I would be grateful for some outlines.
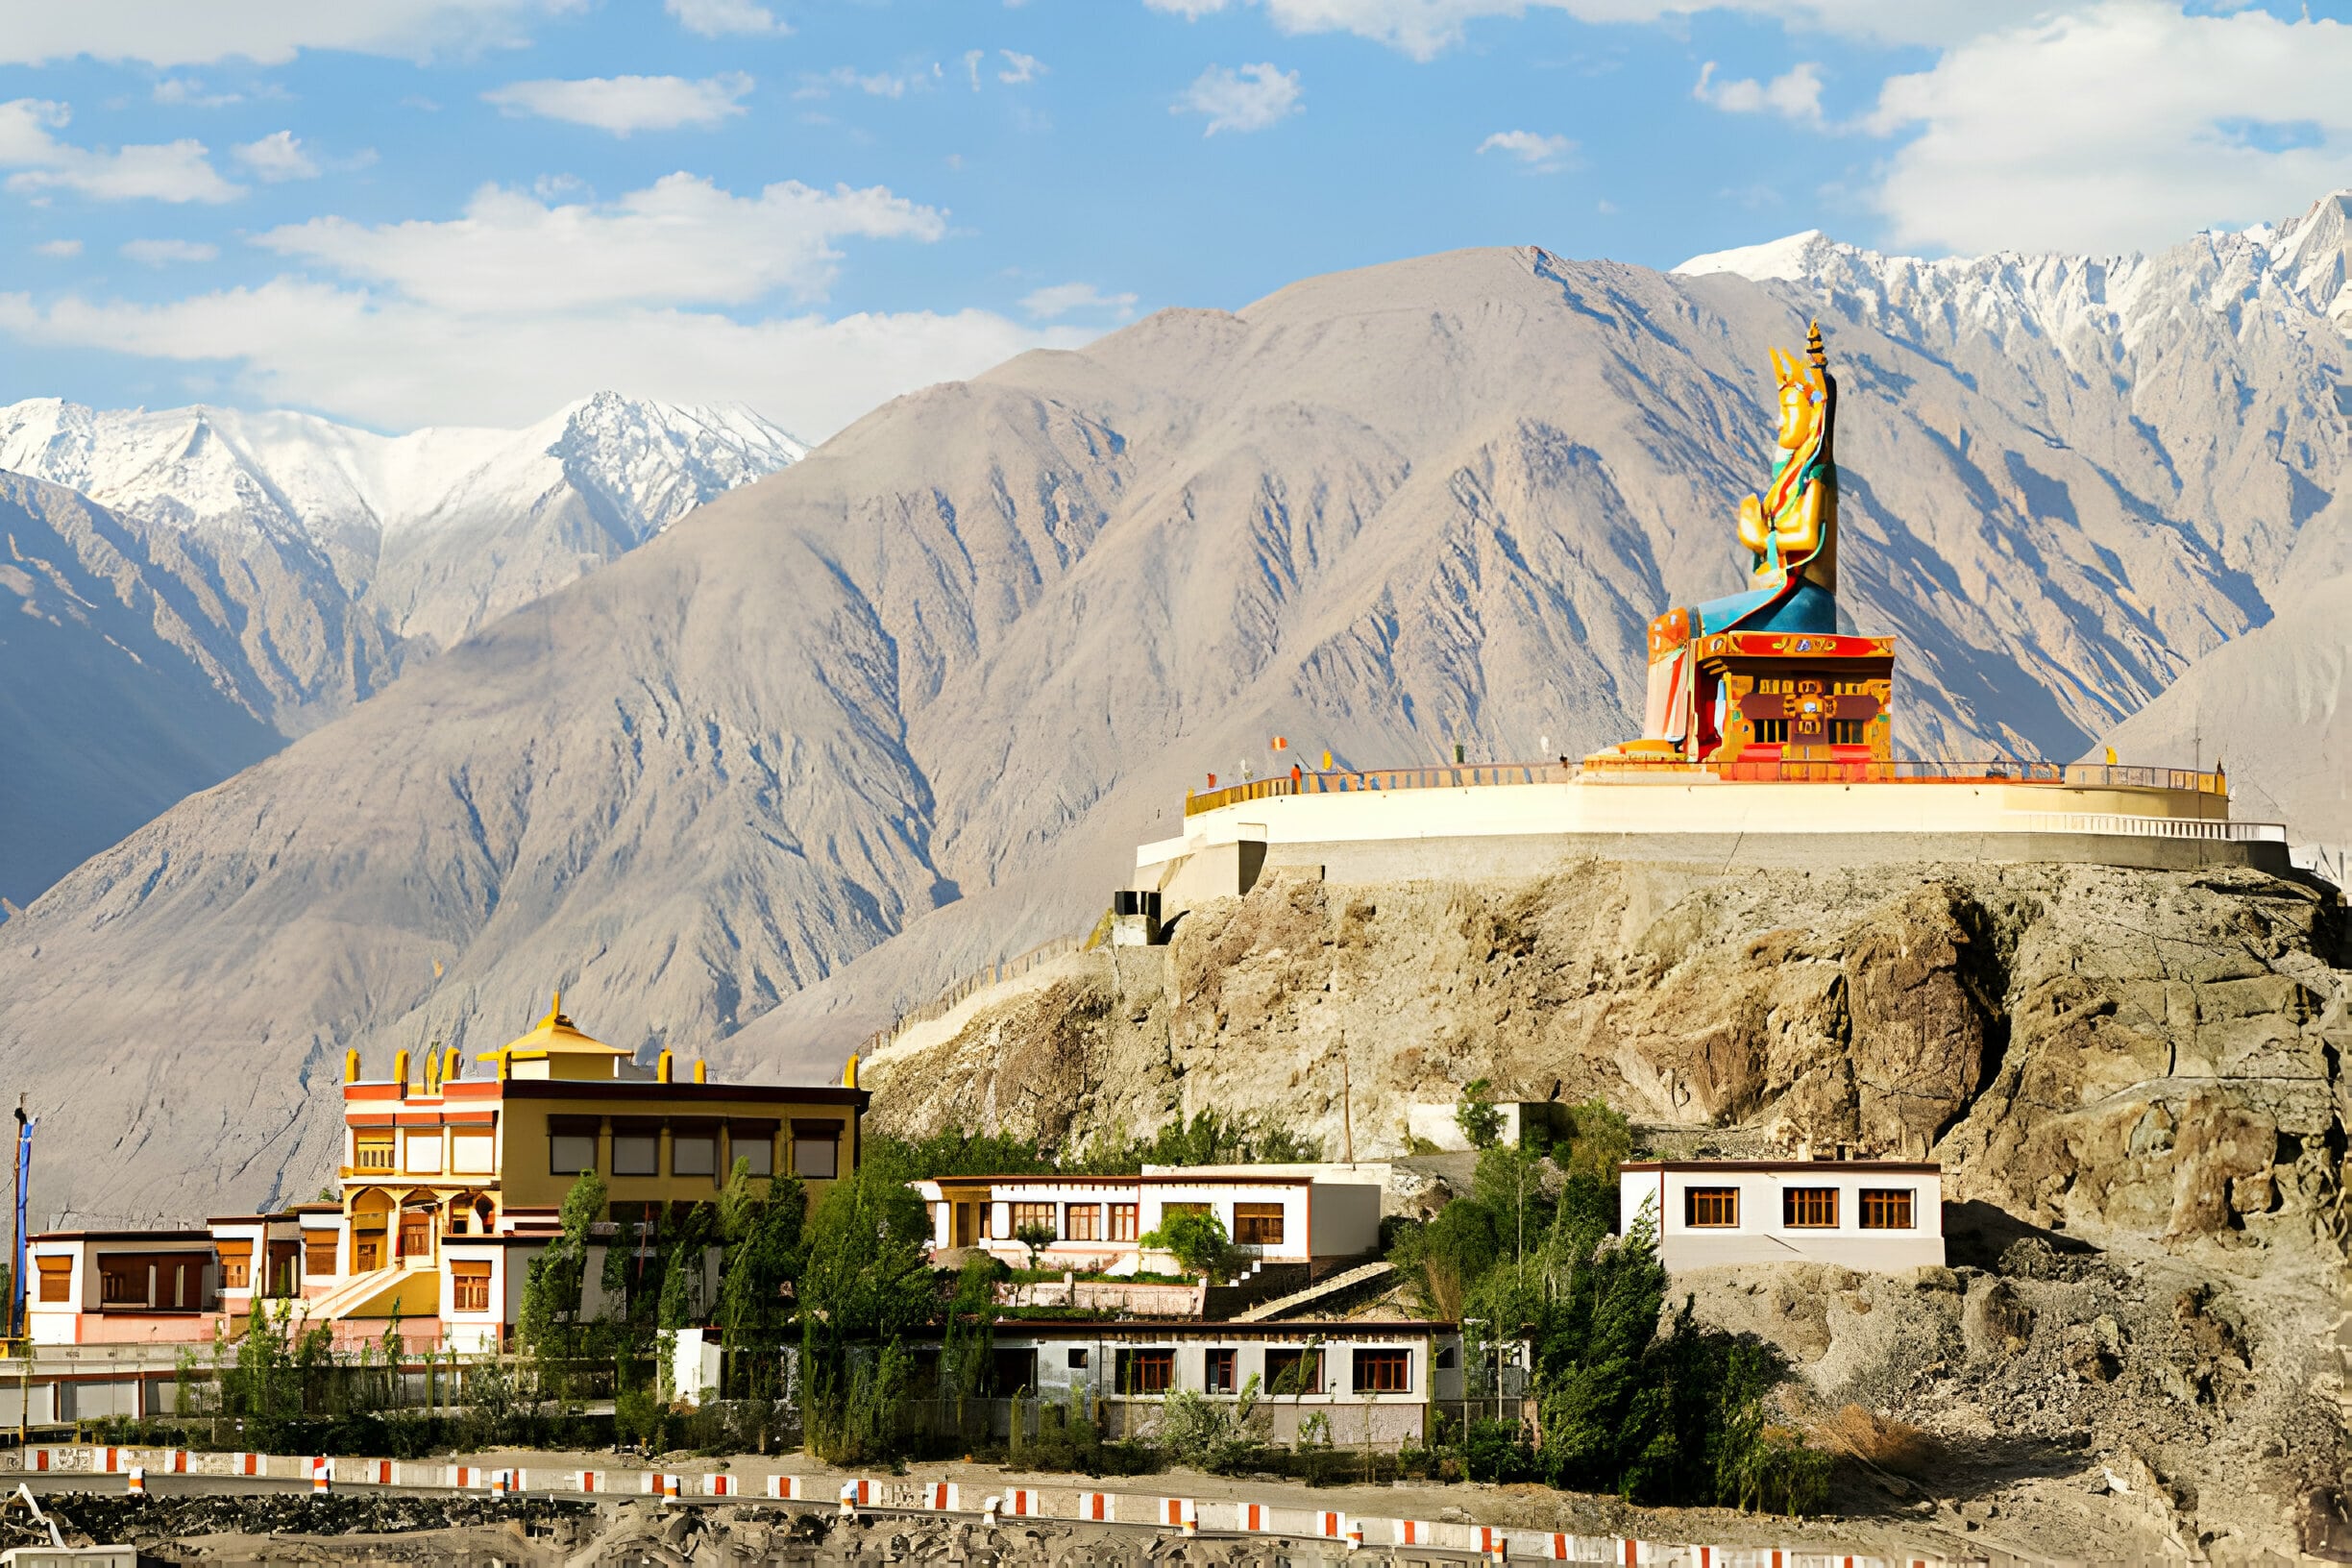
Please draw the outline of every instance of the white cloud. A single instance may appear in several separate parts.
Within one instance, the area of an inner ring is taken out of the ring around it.
[[[2225,15],[2188,15],[2152,0],[2108,0],[2085,12],[2020,27],[1951,49],[1928,70],[1889,79],[1866,126],[1879,134],[1911,135],[1887,159],[1874,196],[1897,245],[1929,250],[2053,249],[2109,253],[2159,246],[2199,227],[2284,217],[2305,208],[2315,194],[2352,184],[2352,25],[2328,21],[2288,21],[2255,9]]]
[[[733,35],[785,35],[792,30],[764,6],[746,0],[665,0],[665,11],[689,31],[706,37]]]
[[[997,78],[1000,83],[1011,85],[1028,84],[1041,75],[1049,74],[1048,68],[1036,57],[1007,49],[997,51],[1007,62],[1007,67],[998,72]]]
[[[188,78],[166,78],[157,82],[153,89],[154,102],[169,106],[206,108],[228,107],[243,101],[243,95],[233,91],[214,94],[205,93],[201,82]]]
[[[320,169],[291,132],[281,130],[253,142],[236,145],[233,150],[239,161],[264,182],[275,183],[318,177]]]
[[[304,49],[344,51],[416,59],[526,42],[529,23],[546,13],[578,9],[584,0],[66,0],[62,3],[11,4],[0,31],[0,63],[36,64],[86,55],[105,61],[137,61],[163,67],[205,64],[237,57],[265,64],[283,63]]]
[[[64,104],[21,98],[0,105],[0,167],[18,170],[6,179],[7,189],[22,193],[66,189],[99,200],[149,199],[169,202],[226,202],[240,194],[243,188],[222,179],[209,163],[205,144],[188,138],[166,144],[130,145],[110,151],[77,147],[58,140],[52,133],[68,125],[71,113]]]
[[[985,60],[987,52],[981,49],[972,49],[966,52],[962,58],[969,78],[971,89],[976,92],[982,89],[979,69],[980,63]]]
[[[1577,143],[1564,135],[1541,134],[1521,130],[1492,134],[1478,146],[1477,153],[1501,152],[1515,158],[1531,168],[1542,172],[1554,172],[1568,166],[1575,157]]]
[[[208,261],[218,257],[218,248],[212,244],[177,239],[140,239],[124,243],[119,253],[129,259],[152,266]]]
[[[596,386],[681,402],[743,401],[808,439],[821,439],[884,400],[936,381],[969,377],[1030,348],[1079,346],[1094,333],[1077,328],[1026,328],[991,312],[796,315],[746,322],[708,312],[648,308],[573,312],[508,311],[467,315],[282,277],[257,288],[212,292],[158,306],[66,298],[42,308],[22,294],[0,295],[0,331],[47,345],[96,348],[183,362],[227,364],[242,396],[258,404],[300,404],[391,430],[436,423],[522,426]]]
[[[943,212],[898,198],[884,187],[818,189],[794,182],[768,186],[755,197],[738,197],[698,177],[678,173],[609,203],[551,206],[519,191],[490,185],[476,194],[459,219],[367,225],[332,216],[265,232],[255,243],[356,280],[386,285],[422,304],[457,311],[568,310],[635,304],[745,304],[780,290],[802,299],[820,298],[832,282],[839,258],[832,242],[841,237],[939,239],[946,233]]]
[[[1109,312],[1116,319],[1125,320],[1132,312],[1139,297],[1133,293],[1104,294],[1092,283],[1071,282],[1039,288],[1021,299],[1021,306],[1033,319],[1052,320],[1076,312]]]
[[[728,72],[696,82],[674,76],[521,81],[484,93],[482,98],[509,114],[531,114],[593,127],[625,136],[636,131],[715,127],[745,111],[740,100],[752,90],[754,80],[744,73]]]
[[[862,73],[849,66],[837,67],[821,76],[810,76],[794,96],[803,99],[827,97],[835,86],[873,96],[899,99],[910,90],[927,87],[941,73],[936,63],[930,75],[918,72],[901,75],[890,73]],[[966,58],[977,84],[976,57],[983,52],[974,51]]]
[[[1271,63],[1256,63],[1234,68],[1212,65],[1201,74],[1172,107],[1172,112],[1196,112],[1209,117],[1204,136],[1222,131],[1256,132],[1271,127],[1296,110],[1301,93],[1297,72],[1283,72]]]
[[[42,242],[35,247],[37,254],[54,258],[69,258],[80,256],[85,246],[80,239],[63,238]]]
[[[2048,11],[2050,0],[1144,0],[1148,8],[1191,18],[1259,3],[1281,31],[1296,34],[1346,31],[1388,45],[1423,61],[1462,40],[1465,25],[1479,19],[1519,17],[1531,9],[1555,10],[1590,23],[1658,23],[1714,12],[1741,12],[1778,19],[1793,30],[1825,32],[1887,44],[1946,45]]]
[[[1819,127],[1823,121],[1821,95],[1823,87],[1820,66],[1814,62],[1801,62],[1782,75],[1762,83],[1753,79],[1714,80],[1717,63],[1711,60],[1703,63],[1693,97],[1727,112],[1771,112],[1792,120]]]

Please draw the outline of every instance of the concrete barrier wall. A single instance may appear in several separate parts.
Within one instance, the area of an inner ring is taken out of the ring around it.
[[[62,1475],[186,1475],[307,1482],[322,1464],[332,1485],[587,1496],[655,1496],[674,1501],[720,1498],[801,1500],[810,1506],[836,1507],[845,1494],[862,1509],[979,1514],[992,1498],[1003,1516],[1110,1524],[1175,1532],[1190,1522],[1201,1532],[1337,1542],[1360,1539],[1366,1548],[1417,1545],[1482,1554],[1507,1548],[1510,1558],[1681,1568],[1981,1568],[1980,1559],[1868,1556],[1822,1548],[1713,1546],[1547,1532],[1499,1526],[1360,1516],[1284,1504],[1085,1491],[1074,1487],[988,1488],[908,1478],[857,1478],[845,1481],[781,1474],[554,1471],[417,1463],[373,1458],[271,1456],[90,1446],[46,1446],[0,1454],[0,1472]]]

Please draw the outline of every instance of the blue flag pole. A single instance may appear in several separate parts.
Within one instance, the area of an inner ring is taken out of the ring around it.
[[[26,1231],[27,1196],[33,1133],[37,1118],[28,1118],[21,1098],[14,1114],[18,1126],[15,1170],[14,1219],[14,1259],[7,1327],[8,1336],[14,1339],[29,1332],[25,1274],[29,1244]]]

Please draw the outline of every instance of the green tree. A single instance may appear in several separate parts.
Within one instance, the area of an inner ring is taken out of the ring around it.
[[[1565,1168],[1570,1176],[1590,1176],[1615,1184],[1621,1163],[1630,1157],[1631,1130],[1628,1119],[1597,1099],[1568,1108],[1569,1146]]]
[[[930,1235],[929,1213],[918,1195],[891,1171],[863,1164],[852,1178],[833,1184],[809,1218],[805,1258],[799,1279],[802,1423],[809,1450],[829,1462],[845,1463],[887,1455],[895,1443],[896,1413],[911,1377],[912,1358],[900,1342],[902,1335],[932,1318],[937,1303],[925,1250]]]
[[[561,1398],[564,1362],[580,1351],[579,1324],[590,1227],[606,1216],[608,1188],[594,1170],[581,1172],[566,1194],[559,1211],[557,1235],[527,1266],[517,1325],[517,1339],[531,1360],[540,1390]]]
[[[1040,1253],[1057,1239],[1057,1232],[1052,1225],[1032,1219],[1015,1228],[1013,1239],[1026,1249],[1029,1255],[1029,1267],[1033,1273],[1040,1268]]]
[[[1480,1077],[1463,1086],[1457,1107],[1456,1117],[1458,1127],[1473,1148],[1482,1150],[1494,1147],[1500,1140],[1503,1122],[1502,1113],[1495,1107],[1489,1080]]]
[[[1140,1237],[1140,1246],[1170,1252],[1182,1268],[1213,1284],[1215,1275],[1232,1273],[1234,1250],[1224,1224],[1213,1212],[1204,1209],[1164,1213],[1160,1227]]]

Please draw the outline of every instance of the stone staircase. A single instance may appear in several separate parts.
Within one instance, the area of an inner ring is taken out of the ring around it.
[[[1281,1318],[1306,1307],[1333,1307],[1353,1293],[1384,1284],[1395,1272],[1392,1264],[1385,1261],[1375,1261],[1334,1274],[1298,1290],[1264,1301],[1235,1314],[1233,1321],[1257,1322]]]

